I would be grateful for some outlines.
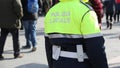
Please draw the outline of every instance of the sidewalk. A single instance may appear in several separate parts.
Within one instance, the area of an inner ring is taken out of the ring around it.
[[[118,57],[117,57],[113,59],[109,60],[109,63],[108,61],[110,68],[120,68],[120,56]]]
[[[31,49],[23,50],[21,48],[21,53],[24,55],[23,58],[19,59],[14,59],[13,52],[12,39],[11,35],[8,36],[6,41],[4,53],[5,60],[1,61],[0,62],[0,68],[48,68],[46,57],[45,50],[44,44],[45,46],[44,39],[44,27],[43,23],[44,21],[44,17],[40,17],[37,24],[37,50],[36,52],[30,52]],[[118,36],[120,33],[120,23],[117,23],[113,25],[113,29],[112,30],[106,29],[105,30],[105,25],[103,22],[102,28],[102,32],[105,38],[106,43],[105,41],[105,43],[107,56],[110,68],[120,68],[120,39],[119,41]],[[21,47],[25,45],[24,31],[22,29],[20,32],[20,41]],[[104,19],[103,21],[105,21]]]
[[[103,35],[105,39],[105,44],[107,57],[109,65],[110,68],[120,68],[120,41],[118,37],[119,37],[120,33],[120,22],[118,23],[114,23],[113,25],[113,29],[112,30],[106,29],[105,18],[106,17],[103,18],[102,31]]]

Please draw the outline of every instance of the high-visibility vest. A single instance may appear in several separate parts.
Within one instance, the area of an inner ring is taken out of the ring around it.
[[[87,6],[83,3],[79,2],[79,0],[78,1],[76,0],[60,0],[60,2],[56,5],[51,8],[45,17],[45,33],[56,33],[71,34],[79,34],[86,35],[100,33],[100,29],[99,29],[97,17],[95,12],[93,11]]]
[[[81,0],[84,2],[89,2],[89,0]]]

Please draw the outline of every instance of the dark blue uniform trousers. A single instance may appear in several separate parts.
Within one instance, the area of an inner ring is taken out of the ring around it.
[[[89,45],[82,47],[84,48],[87,55],[88,55],[88,59],[85,59],[84,62],[78,62],[78,59],[74,58],[76,59],[63,57],[60,56],[58,60],[54,60],[52,57],[52,45],[49,39],[50,38],[45,37],[45,42],[46,52],[48,63],[49,68],[108,68],[106,56],[104,50],[105,49],[103,45],[100,44],[105,42],[101,41],[96,42],[98,41],[95,42],[97,43],[91,43],[91,42],[92,41],[95,41],[97,39],[98,39],[98,38],[95,39],[94,37],[94,39],[90,39],[91,40],[91,41],[90,42],[89,40],[88,38],[86,41],[86,43],[90,44]],[[76,50],[76,46],[71,46],[71,45],[69,46],[61,46],[61,50],[75,52]],[[100,40],[104,39],[102,37],[100,38],[99,39],[102,39]],[[98,44],[98,46],[95,45]],[[89,41],[88,43],[87,40],[88,41]]]

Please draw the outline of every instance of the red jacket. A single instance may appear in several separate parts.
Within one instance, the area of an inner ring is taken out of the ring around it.
[[[114,1],[118,4],[120,4],[120,0],[116,0]]]
[[[100,20],[103,16],[103,5],[101,1],[102,0],[89,0],[92,5],[92,6],[96,13],[97,14],[99,23],[101,23],[101,20]]]

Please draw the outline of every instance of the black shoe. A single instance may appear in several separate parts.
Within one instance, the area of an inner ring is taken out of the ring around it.
[[[28,46],[22,46],[22,49],[30,49],[32,47]]]
[[[112,29],[112,23],[110,23],[110,29]]]
[[[112,29],[112,26],[109,28]]]
[[[17,58],[22,58],[24,56],[20,54],[17,54],[15,55],[14,56],[15,60]]]
[[[111,26],[107,25],[106,28],[107,29]]]
[[[4,58],[1,54],[0,56],[0,60],[3,60]]]

